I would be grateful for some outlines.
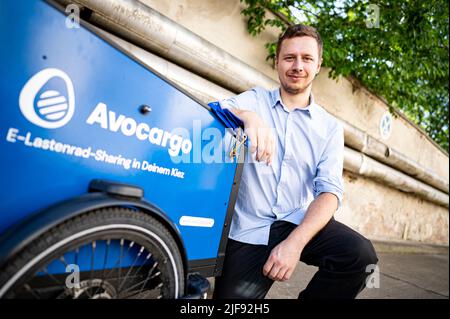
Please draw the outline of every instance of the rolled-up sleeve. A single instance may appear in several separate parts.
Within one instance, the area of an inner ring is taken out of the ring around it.
[[[255,111],[255,109],[257,101],[258,88],[254,87],[256,88],[251,89],[240,94],[227,99],[221,100],[219,102],[221,107],[224,108],[233,108],[241,110],[244,110]]]
[[[344,190],[343,183],[343,172],[344,150],[344,132],[341,124],[338,122],[335,128],[330,135],[316,170],[316,175],[313,181],[313,186],[314,198],[325,192],[334,194],[338,199],[338,208],[341,208]]]

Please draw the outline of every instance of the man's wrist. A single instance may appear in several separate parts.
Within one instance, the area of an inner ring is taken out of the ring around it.
[[[234,109],[231,111],[237,116],[244,122],[246,122],[248,119],[251,112],[246,110],[242,110]]]
[[[298,250],[302,251],[308,242],[308,241],[303,235],[301,229],[300,230],[298,226],[295,230],[291,232],[291,233],[287,238],[287,240],[291,242]]]

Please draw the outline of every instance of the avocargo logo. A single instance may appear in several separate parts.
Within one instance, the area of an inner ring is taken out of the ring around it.
[[[62,127],[70,121],[74,113],[75,107],[75,103],[74,88],[71,80],[65,72],[55,68],[47,68],[34,75],[24,86],[20,93],[19,100],[20,109],[25,118],[32,123],[43,128],[53,129]],[[180,155],[180,151],[185,154],[191,153],[192,145],[191,140],[182,136],[168,132],[156,127],[151,127],[146,123],[137,123],[134,119],[121,114],[117,115],[114,111],[108,110],[106,104],[99,102],[85,122],[90,125],[98,124],[102,129],[108,130],[114,133],[120,133],[126,136],[132,136],[141,141],[147,141],[153,144],[168,148],[168,154],[174,157]],[[53,88],[56,86],[60,89],[62,82],[65,90],[57,90]],[[67,94],[59,92],[62,91]]]
[[[52,129],[61,127],[68,123],[72,117],[75,109],[75,103],[74,90],[72,82],[66,73],[58,69],[52,68],[47,68],[34,75],[24,86],[20,93],[19,100],[20,110],[27,120],[36,125],[46,128]],[[36,103],[36,97],[41,90],[46,87],[48,82],[53,81],[56,79],[62,80],[65,87],[66,95],[61,94],[58,90],[51,89],[45,90],[39,95]]]

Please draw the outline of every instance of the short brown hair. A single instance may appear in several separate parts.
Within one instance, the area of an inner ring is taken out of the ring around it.
[[[293,25],[287,28],[282,35],[278,40],[276,52],[276,58],[278,58],[281,47],[281,45],[284,40],[296,37],[308,36],[316,39],[318,45],[319,51],[319,61],[322,56],[323,47],[323,43],[319,33],[314,27],[309,26],[301,24]]]

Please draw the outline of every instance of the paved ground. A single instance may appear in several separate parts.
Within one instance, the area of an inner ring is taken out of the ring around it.
[[[449,259],[448,255],[398,254],[386,253],[378,253],[379,261],[379,274],[380,272],[379,288],[375,287],[370,289],[366,288],[358,297],[364,299],[410,299],[449,298]],[[288,282],[280,283],[275,283],[266,298],[296,298],[299,291],[305,288],[307,284],[317,269],[316,267],[310,266],[300,263],[295,272],[292,279]],[[375,285],[375,279],[371,283]]]
[[[448,247],[444,247],[405,243],[407,244],[379,242],[374,244],[379,258],[379,288],[366,289],[357,297],[363,299],[449,299],[449,260]],[[306,287],[307,284],[314,274],[317,268],[313,266],[309,266],[303,263],[299,263],[298,267],[290,280],[282,283],[278,282],[273,285],[266,298],[271,299],[288,299],[297,298],[299,292]],[[378,284],[375,279],[370,282],[374,287]]]

